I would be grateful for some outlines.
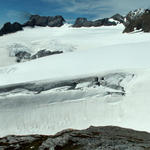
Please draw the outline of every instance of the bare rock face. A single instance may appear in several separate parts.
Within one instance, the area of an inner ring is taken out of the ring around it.
[[[109,18],[100,19],[95,21],[88,21],[87,18],[77,18],[73,26],[74,27],[93,27],[91,26],[96,27],[101,26],[105,25],[103,26],[108,26],[117,25],[116,22],[109,21]]]
[[[0,138],[0,149],[3,150],[56,150],[146,150],[150,149],[150,134],[145,132],[141,132],[123,128],[110,126],[102,127],[93,127],[93,126],[85,130],[71,130],[73,129],[63,131],[53,136],[36,135],[22,136],[9,136],[2,138]]]
[[[4,35],[5,34],[12,33],[23,30],[22,27],[22,25],[17,22],[16,22],[12,24],[9,22],[7,23],[3,24],[5,25],[0,29],[0,36]]]
[[[125,33],[129,33],[134,31],[135,30],[141,30],[145,32],[150,32],[150,10],[137,9],[137,10],[129,12],[126,17],[125,20],[124,24],[125,28],[126,29],[122,32]]]
[[[34,59],[47,56],[51,55],[60,54],[64,52],[62,51],[52,51],[54,52],[47,50],[41,50],[36,53],[37,54],[32,55],[31,59]]]
[[[121,23],[125,22],[124,21],[124,17],[119,14],[116,14],[111,17],[111,18],[115,20],[120,22]]]
[[[4,25],[0,30],[0,36],[4,36],[2,35],[10,33],[15,33],[15,32],[23,30],[23,27],[30,27],[39,26],[46,27],[44,26],[55,27],[61,27],[64,23],[65,21],[63,17],[61,16],[43,16],[35,15],[31,15],[29,21],[25,22],[27,23],[21,24],[17,22],[16,22],[12,24],[9,22],[4,24]]]
[[[51,16],[43,16],[35,15],[31,15],[29,21],[27,21],[24,25],[23,23],[23,27],[31,26],[30,27],[39,26],[46,27],[44,26],[55,27],[59,27],[63,25],[65,21],[63,17],[61,16],[53,16],[55,17]]]

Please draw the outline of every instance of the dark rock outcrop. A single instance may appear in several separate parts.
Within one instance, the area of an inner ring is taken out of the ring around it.
[[[31,56],[31,59],[34,59],[47,56],[51,55],[60,54],[64,52],[62,51],[55,51],[51,52],[53,51],[43,50],[41,50],[39,51],[35,54]]]
[[[32,59],[36,59],[42,57],[53,55],[60,54],[64,52],[62,51],[53,51],[45,50],[41,50],[36,53],[37,54],[32,55],[30,55],[32,54],[26,51],[19,51],[15,53],[16,61],[16,62],[20,63],[21,62],[32,60]]]
[[[124,17],[119,14],[116,14],[111,17],[111,18],[121,23],[125,22],[124,21]]]
[[[12,33],[23,30],[22,25],[17,22],[16,22],[12,24],[9,22],[5,24],[4,25],[1,29],[0,32],[0,36],[4,35],[5,34]]]
[[[59,27],[63,25],[65,21],[63,17],[61,16],[57,16],[51,17],[53,16],[49,16],[45,17],[47,16],[32,15],[31,14],[29,21],[27,21],[24,25],[23,23],[23,27],[31,26],[29,27],[39,26],[46,27],[44,26],[55,27]]]
[[[5,150],[9,150],[7,149],[14,150],[31,150],[29,149],[36,150],[146,150],[150,149],[150,134],[145,132],[141,132],[133,130],[117,127],[110,126],[102,127],[93,127],[93,126],[85,130],[73,130],[71,129],[65,130],[53,136],[36,135],[22,136],[9,136],[2,138],[0,138],[0,149]]]
[[[9,22],[5,24],[4,25],[0,30],[0,36],[4,35],[5,34],[11,33],[15,33],[15,32],[23,30],[23,27],[30,27],[39,26],[46,27],[44,26],[55,27],[61,27],[64,23],[65,21],[63,17],[61,16],[49,16],[45,17],[47,16],[31,15],[29,19],[29,21],[27,21],[27,22],[23,24],[18,24],[20,23],[16,22],[12,24]]]
[[[20,62],[26,60],[24,61],[29,60],[30,60],[31,54],[25,51],[20,51],[15,54],[15,55],[17,58],[17,60],[15,61]]]
[[[124,23],[125,28],[123,32],[124,33],[129,33],[134,31],[135,30],[140,30],[146,32],[150,32],[150,10],[146,9],[148,10],[137,9],[137,10],[129,12],[126,17],[126,21]]]
[[[34,27],[36,23],[34,22],[36,22],[34,18],[33,20],[30,20],[23,24],[22,27]]]
[[[89,21],[85,18],[77,18],[73,26],[74,27],[93,27],[91,26],[96,27],[101,26],[105,25],[103,26],[108,26],[117,25],[116,22],[113,22],[109,21],[109,18],[100,19],[95,21]]]

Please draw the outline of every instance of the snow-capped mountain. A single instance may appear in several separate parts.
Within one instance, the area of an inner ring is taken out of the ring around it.
[[[135,19],[141,16],[142,16],[145,11],[145,9],[140,8],[129,12],[128,15],[128,17],[129,15],[131,19]]]
[[[140,31],[149,32],[150,32],[150,10],[148,9],[136,9],[138,10],[131,11],[127,14],[124,20],[125,30],[122,32],[127,33],[132,32],[136,30]]]

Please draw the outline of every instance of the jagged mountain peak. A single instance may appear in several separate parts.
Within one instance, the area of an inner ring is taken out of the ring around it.
[[[138,8],[140,9],[133,10],[128,13],[129,16],[133,19],[142,15],[143,15],[143,14],[145,11],[146,10],[142,8]]]
[[[150,32],[150,10],[148,9],[143,9],[139,8],[141,9],[137,9],[133,11],[130,11],[126,16],[124,21],[125,29],[123,32],[130,33],[128,32],[132,32],[136,30],[141,30],[145,32]]]

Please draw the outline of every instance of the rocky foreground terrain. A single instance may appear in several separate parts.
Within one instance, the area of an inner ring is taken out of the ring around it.
[[[0,149],[3,150],[56,150],[150,150],[150,134],[145,132],[134,131],[134,130],[116,127],[112,126],[100,127],[95,127],[91,126],[91,127],[85,130],[75,130],[69,129],[56,134],[57,135],[51,136],[38,135],[20,136],[11,136],[11,135],[0,139]]]

